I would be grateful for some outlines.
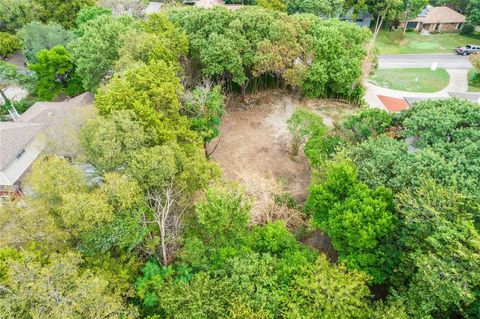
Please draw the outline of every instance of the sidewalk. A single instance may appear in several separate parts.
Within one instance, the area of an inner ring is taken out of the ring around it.
[[[412,97],[429,98],[450,97],[449,92],[460,93],[466,93],[468,90],[468,69],[446,69],[450,76],[449,83],[446,88],[434,93],[424,93],[403,91],[384,88],[375,85],[367,81],[365,84],[366,89],[365,100],[370,107],[386,109],[385,107],[378,97],[378,95],[386,96],[396,98]]]

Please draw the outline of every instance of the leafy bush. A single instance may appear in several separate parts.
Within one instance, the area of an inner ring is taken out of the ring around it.
[[[361,142],[371,137],[375,137],[385,132],[392,124],[392,116],[388,113],[379,109],[366,109],[349,117],[342,122],[341,126],[347,138],[353,142]]]
[[[462,35],[471,35],[475,31],[475,27],[471,24],[467,23],[463,25],[461,32]]]
[[[291,117],[287,120],[288,129],[292,137],[291,144],[291,154],[294,156],[298,155],[299,148],[311,138],[314,137],[323,135],[326,129],[323,121],[322,117],[309,110],[305,108],[299,108],[294,111]]]
[[[287,3],[286,3],[282,0],[258,0],[257,3],[258,5],[267,9],[279,11],[284,12],[287,10]]]
[[[101,15],[111,15],[113,11],[109,8],[102,7],[98,6],[86,6],[79,10],[76,20],[76,24],[78,28],[79,27],[87,22],[92,20]]]
[[[18,38],[14,35],[4,32],[0,32],[0,58],[6,59],[20,49],[20,43]]]
[[[21,114],[28,110],[36,101],[36,99],[31,97],[27,97],[15,102],[14,100],[13,105],[19,114]]]
[[[340,136],[333,134],[326,134],[322,135],[315,136],[308,140],[304,148],[304,152],[308,159],[312,167],[318,167],[324,163],[327,160],[333,157],[338,149],[345,143]]]

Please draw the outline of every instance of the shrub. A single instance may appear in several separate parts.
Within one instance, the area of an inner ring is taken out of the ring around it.
[[[36,101],[36,99],[31,97],[27,97],[20,100],[16,101],[13,102],[13,104],[18,113],[21,114],[28,110]]]
[[[471,24],[470,24],[467,23],[463,25],[461,32],[461,34],[465,35],[469,35],[473,34],[474,30],[475,32],[475,27]]]
[[[7,58],[12,55],[20,49],[20,43],[18,38],[14,35],[4,32],[0,32],[0,58],[6,59]]]
[[[287,122],[288,129],[290,133],[292,138],[291,145],[291,154],[297,157],[300,147],[306,143],[310,138],[323,135],[326,129],[325,125],[323,123],[323,118],[311,111],[305,108],[297,108]]]
[[[23,113],[31,107],[36,101],[34,98],[28,97],[17,101],[11,101],[11,105],[16,109],[19,114]],[[9,119],[9,114],[8,110],[9,108],[6,103],[2,102],[0,102],[0,120],[5,121],[3,120],[8,121]]]

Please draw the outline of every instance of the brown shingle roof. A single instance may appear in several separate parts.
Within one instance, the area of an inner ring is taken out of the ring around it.
[[[19,117],[17,122],[0,122],[0,170],[3,170],[24,148],[36,136],[39,131],[45,127],[55,128],[62,124],[65,118],[69,116],[69,112],[72,107],[78,107],[87,105],[92,103],[93,97],[92,93],[85,93],[67,101],[61,102],[37,102],[33,105],[24,113]]]
[[[32,141],[35,136],[45,125],[41,123],[30,123],[8,122],[0,122],[0,170],[2,170],[23,150],[26,145]]]
[[[69,110],[73,107],[84,106],[92,103],[93,98],[92,94],[87,92],[78,96],[67,101],[59,102],[37,102],[30,107],[27,111],[22,114],[18,120],[19,122],[40,123],[46,123],[50,126],[55,126],[56,122],[63,119],[69,115]]]
[[[428,6],[426,9],[426,16],[420,16],[408,22],[420,22],[428,24],[435,23],[464,23],[466,20],[465,16],[447,7],[436,7]]]

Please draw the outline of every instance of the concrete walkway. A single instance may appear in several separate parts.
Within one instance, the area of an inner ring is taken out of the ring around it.
[[[462,93],[466,93],[468,90],[468,69],[446,69],[450,77],[447,87],[437,92],[431,93],[426,93],[412,92],[389,89],[377,86],[369,82],[365,84],[366,89],[365,100],[370,107],[386,109],[383,103],[379,100],[378,95],[382,95],[396,98],[413,97],[433,98],[444,97],[449,97],[449,92]]]

